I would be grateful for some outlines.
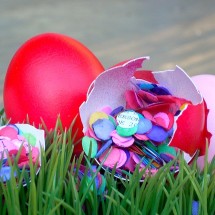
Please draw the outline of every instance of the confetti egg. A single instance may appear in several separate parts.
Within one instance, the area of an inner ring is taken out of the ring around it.
[[[192,80],[195,84],[203,96],[207,104],[209,111],[207,123],[208,129],[211,133],[212,135],[210,143],[208,150],[208,161],[210,162],[213,158],[215,155],[215,101],[214,97],[215,85],[215,75],[198,75],[193,77],[192,76]],[[201,169],[204,167],[204,156],[200,156],[198,159],[197,163]]]
[[[76,40],[65,35],[54,33],[45,33],[36,36],[25,42],[17,51],[13,57],[8,68],[4,84],[4,105],[6,117],[11,119],[10,123],[22,122],[26,120],[27,114],[31,122],[38,126],[41,122],[41,117],[49,130],[54,128],[56,123],[57,117],[60,116],[63,126],[68,128],[75,117],[78,113],[79,105],[85,100],[88,87],[98,74],[104,70],[103,66],[90,50]],[[77,137],[81,136],[82,125],[78,117],[76,127],[80,129]]]
[[[189,164],[198,151],[200,155],[204,155],[206,143],[210,141],[211,135],[207,128],[207,122],[208,110],[202,96],[188,75],[178,66],[173,70],[169,70],[157,72],[149,71],[140,71],[143,61],[149,59],[148,57],[141,57],[118,65],[107,70],[98,76],[94,83],[94,87],[87,96],[87,100],[80,106],[80,114],[84,129],[83,130],[86,139],[93,138],[95,141],[86,141],[83,138],[82,143],[85,153],[95,159],[99,164],[103,163],[103,167],[109,171],[115,167],[116,169],[116,177],[126,178],[128,174],[132,173],[137,166],[139,170],[146,168],[146,174],[155,174],[160,168],[174,159],[178,153],[183,152],[184,159]],[[170,168],[171,173],[179,171],[179,164],[178,162]],[[90,146],[93,153],[89,153]]]

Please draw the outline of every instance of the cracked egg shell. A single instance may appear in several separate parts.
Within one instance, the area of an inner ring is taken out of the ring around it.
[[[141,71],[143,61],[150,59],[147,57],[140,57],[115,66],[105,71],[98,76],[90,88],[86,101],[80,106],[80,114],[83,125],[83,132],[85,132],[88,125],[87,123],[90,115],[97,110],[99,110],[108,105],[113,109],[121,105],[125,106],[125,100],[124,95],[126,90],[132,89],[131,80],[135,81],[135,76],[139,79],[145,80],[160,84],[170,90],[174,96],[175,96],[189,100],[193,104],[188,104],[174,122],[174,132],[169,144],[182,150],[185,154],[185,158],[187,162],[190,162],[195,154],[199,150],[201,155],[205,153],[205,148],[206,140],[210,138],[210,134],[207,129],[207,118],[208,110],[206,104],[203,99],[202,96],[193,83],[190,78],[180,67],[176,66],[176,68],[172,70],[160,71]]]

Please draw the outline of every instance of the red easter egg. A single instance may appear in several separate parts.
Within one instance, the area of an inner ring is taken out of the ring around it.
[[[86,92],[91,83],[104,69],[102,65],[92,52],[82,44],[76,40],[65,35],[54,33],[45,33],[36,36],[25,42],[17,51],[10,62],[6,75],[4,85],[4,96],[3,94],[5,113],[7,118],[11,119],[11,123],[24,122],[28,114],[31,124],[34,123],[37,127],[41,122],[42,117],[48,129],[54,129],[58,115],[60,115],[63,126],[68,128],[76,115],[78,114],[79,107],[86,98]],[[79,118],[76,124],[79,129],[78,137],[82,136],[82,125]]]

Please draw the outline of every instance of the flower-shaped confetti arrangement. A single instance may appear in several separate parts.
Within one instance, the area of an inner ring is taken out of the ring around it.
[[[148,59],[148,57],[142,57],[112,68],[99,75],[89,90],[87,101],[83,103],[80,109],[80,113],[84,129],[83,130],[85,135],[82,141],[82,146],[85,153],[96,159],[99,163],[103,162],[104,167],[111,170],[116,165],[117,174],[127,171],[132,173],[137,165],[140,164],[140,169],[148,167],[151,173],[156,173],[158,169],[176,157],[177,153],[182,151],[184,155],[184,159],[189,163],[198,150],[202,154],[204,154],[206,139],[211,137],[206,128],[207,115],[208,111],[202,97],[191,80],[181,68],[177,67],[173,70],[154,72],[139,71],[142,65],[143,61]],[[177,165],[173,167],[173,171],[177,171]]]
[[[41,153],[40,151],[41,147],[45,149],[45,144],[44,131],[27,124],[8,124],[8,125],[0,127],[0,158],[1,162],[0,175],[1,180],[6,181],[10,179],[11,175],[11,168],[9,164],[10,163],[8,159],[10,159],[13,164],[15,157],[19,154],[17,162],[18,167],[21,169],[24,167],[28,170],[30,160],[31,158],[34,165],[38,165],[38,173],[41,163]],[[16,172],[15,175],[16,177]]]

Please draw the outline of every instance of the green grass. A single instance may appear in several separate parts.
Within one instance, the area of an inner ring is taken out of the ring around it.
[[[80,182],[77,177],[79,166],[83,163],[86,167],[86,172],[91,170],[91,165],[95,162],[87,158],[82,153],[79,157],[73,155],[73,133],[72,124],[70,129],[65,132],[62,128],[60,121],[58,121],[55,130],[51,132],[46,131],[46,151],[42,150],[42,159],[40,172],[36,175],[36,168],[30,163],[30,177],[26,170],[19,171],[17,179],[13,177],[6,183],[0,182],[0,215],[9,214],[13,215],[24,214],[34,215],[41,214],[45,215],[52,214],[60,215],[69,214],[89,214],[93,215],[102,214],[108,214],[112,215],[117,214],[131,215],[140,214],[150,214],[154,215],[159,214],[166,215],[170,214],[181,215],[187,215],[192,214],[192,204],[194,200],[199,202],[199,214],[207,214],[211,215],[215,214],[215,159],[209,164],[205,161],[205,169],[201,172],[197,167],[195,159],[192,165],[188,165],[179,154],[180,171],[176,176],[169,172],[172,163],[168,164],[159,170],[155,176],[147,176],[143,182],[139,182],[145,171],[139,172],[137,168],[133,175],[130,175],[127,180],[121,180],[114,177],[114,172],[106,173],[99,165],[96,172],[92,174],[90,181],[86,173]],[[106,188],[103,194],[99,193],[94,183],[94,179],[100,171],[106,179]],[[1,113],[1,124],[7,123],[4,118],[2,110]],[[12,173],[18,169],[14,163]],[[27,184],[23,187],[23,179]]]

